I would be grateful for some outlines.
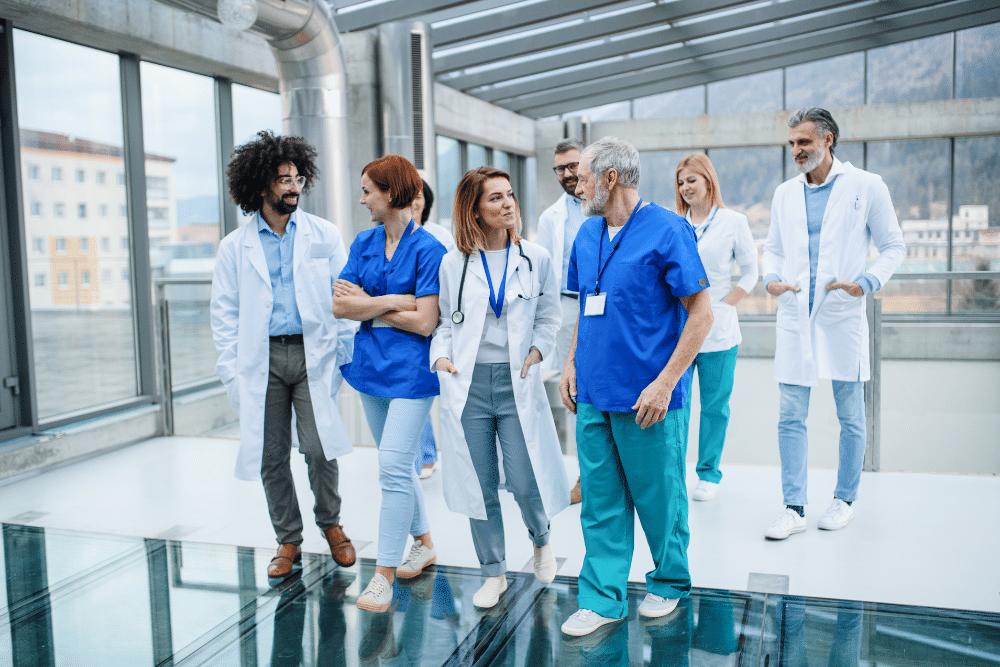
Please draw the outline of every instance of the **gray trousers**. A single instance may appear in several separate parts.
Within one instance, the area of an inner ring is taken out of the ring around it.
[[[271,519],[278,543],[301,544],[303,524],[290,466],[292,405],[294,405],[300,452],[304,455],[307,464],[309,481],[315,498],[314,511],[317,524],[322,531],[339,524],[341,501],[338,491],[338,464],[336,459],[328,461],[324,454],[316,426],[310,395],[303,343],[283,343],[271,340],[269,352],[269,373],[264,412],[264,437],[261,473]]]
[[[476,364],[467,400],[461,420],[472,461],[484,496],[487,520],[470,519],[473,539],[483,576],[497,576],[506,572],[504,531],[499,494],[499,467],[496,443],[498,438],[503,456],[506,489],[513,494],[521,510],[522,517],[534,545],[543,546],[549,542],[549,523],[539,491],[516,409],[509,364]]]

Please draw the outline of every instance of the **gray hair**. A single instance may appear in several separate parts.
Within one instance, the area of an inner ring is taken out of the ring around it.
[[[589,162],[591,172],[601,180],[609,169],[614,168],[618,174],[619,183],[625,187],[637,189],[639,184],[640,176],[640,163],[639,154],[635,147],[627,141],[614,137],[604,137],[586,147],[581,156],[581,160]]]
[[[582,152],[585,146],[584,146],[583,142],[577,139],[569,138],[571,139],[565,139],[561,141],[555,146],[554,153],[556,155],[564,153],[574,149]]]
[[[797,126],[804,122],[809,121],[813,123],[818,135],[822,139],[828,134],[833,135],[833,142],[830,148],[831,155],[833,154],[838,142],[839,136],[839,128],[829,111],[818,107],[812,107],[808,108],[802,108],[794,112],[790,117],[788,121],[788,127],[792,128]]]

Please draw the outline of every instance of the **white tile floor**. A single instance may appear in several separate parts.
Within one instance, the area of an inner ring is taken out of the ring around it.
[[[865,473],[855,519],[847,529],[833,533],[814,528],[833,491],[835,470],[810,470],[812,504],[808,509],[809,530],[780,543],[765,540],[761,534],[781,508],[778,468],[769,466],[723,465],[725,477],[718,498],[708,503],[691,503],[689,561],[695,586],[745,591],[751,573],[788,575],[791,594],[1000,612],[1000,477],[902,473]],[[176,437],[156,439],[0,486],[0,520],[48,527],[270,548],[275,545],[261,485],[236,480],[231,473],[237,446],[233,439]],[[344,528],[357,543],[368,542],[358,555],[374,559],[379,499],[376,450],[361,447],[340,460]],[[449,512],[443,500],[441,471],[423,482],[440,564],[478,566],[465,517]],[[578,575],[584,552],[577,505],[554,517],[551,538],[556,555],[564,561],[560,574]],[[503,494],[509,568],[520,569],[528,562],[532,551],[512,496]],[[639,525],[630,580],[641,581],[652,562]],[[292,457],[304,517],[311,516],[311,497],[301,457]],[[308,551],[326,551],[321,534],[309,527],[302,546]],[[567,476],[576,479],[576,459],[566,458]],[[697,480],[689,468],[689,490]]]

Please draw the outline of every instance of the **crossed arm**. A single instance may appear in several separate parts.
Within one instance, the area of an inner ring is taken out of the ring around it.
[[[337,317],[360,321],[378,319],[393,327],[424,336],[430,336],[437,326],[439,314],[437,294],[415,297],[411,294],[391,294],[375,297],[369,295],[359,286],[346,280],[338,279],[333,286],[333,314]]]

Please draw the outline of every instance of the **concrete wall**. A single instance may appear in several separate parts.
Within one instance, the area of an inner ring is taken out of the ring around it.
[[[435,121],[438,133],[451,137],[526,156],[534,156],[536,148],[534,120],[488,103],[436,82],[434,89],[435,103]]]

